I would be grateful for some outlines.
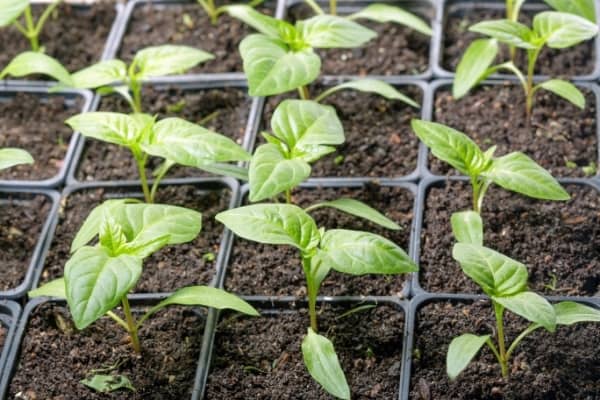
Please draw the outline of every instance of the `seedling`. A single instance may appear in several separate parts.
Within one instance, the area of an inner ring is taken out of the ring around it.
[[[202,7],[206,13],[210,17],[212,25],[217,25],[219,17],[223,14],[227,12],[230,5],[225,5],[217,7],[214,0],[198,0],[198,2]],[[263,0],[251,0],[246,6],[254,8],[259,5],[265,1]]]
[[[29,0],[2,0],[0,3],[0,27],[6,27],[12,25],[30,42],[31,50],[37,52],[43,52],[43,48],[40,47],[39,40],[39,35],[46,21],[61,2],[61,0],[56,0],[49,3],[37,21],[34,21]],[[18,20],[23,16],[24,21],[24,25]]]
[[[4,170],[17,165],[24,164],[32,164],[34,160],[29,153],[23,150],[15,148],[5,148],[0,150],[0,170]]]
[[[204,306],[220,309],[232,309],[255,317],[259,313],[245,301],[220,289],[203,286],[192,286],[179,289],[150,309],[137,320],[131,310],[127,296],[137,283],[141,275],[144,259],[166,246],[189,242],[197,236],[201,229],[201,214],[196,211],[176,206],[140,203],[125,199],[107,200],[91,212],[78,232],[71,245],[71,258],[66,262],[64,277],[52,281],[28,293],[30,297],[49,296],[66,299],[76,328],[82,330],[106,314],[129,333],[132,347],[138,354],[142,350],[137,332],[146,320],[159,310],[170,305]],[[118,305],[122,304],[123,319],[113,311]],[[99,242],[94,246],[87,245],[96,238]]]
[[[544,0],[548,5],[557,11],[574,14],[585,18],[592,22],[596,22],[596,13],[594,0]],[[522,5],[525,3],[525,0],[506,0],[506,19],[517,22]]]
[[[302,344],[302,351],[305,363],[310,374],[327,392],[341,399],[350,399],[350,391],[332,343],[325,337],[318,334],[316,303],[320,285],[331,270],[354,275],[373,274],[397,274],[417,271],[417,267],[403,250],[392,242],[380,236],[367,232],[337,229],[318,228],[313,218],[306,211],[295,205],[289,204],[256,204],[219,213],[215,218],[237,235],[245,239],[266,244],[293,246],[300,251],[307,287],[309,304],[310,326]],[[318,207],[333,205],[324,203]]]
[[[533,198],[549,200],[567,200],[571,197],[554,178],[544,169],[523,153],[515,152],[499,157],[494,157],[495,145],[484,152],[465,134],[444,125],[415,119],[412,123],[412,129],[422,142],[431,149],[432,154],[439,159],[446,162],[464,175],[469,176],[473,192],[473,211],[480,212],[485,194],[490,185],[494,183],[504,188]]]
[[[534,331],[542,327],[553,333],[558,325],[570,325],[580,322],[600,322],[600,310],[570,301],[565,301],[552,305],[542,296],[527,290],[528,273],[526,266],[508,257],[482,245],[483,231],[481,217],[476,212],[468,211],[452,215],[452,227],[458,241],[453,248],[453,258],[459,262],[464,273],[482,288],[490,298],[496,319],[496,344],[492,335],[478,335],[467,333],[453,339],[449,346],[447,356],[447,374],[452,381],[462,372],[485,344],[489,347],[500,365],[502,376],[508,379],[510,357],[521,342]],[[506,309],[532,322],[529,326],[517,336],[507,349],[505,338],[503,317]]]
[[[464,96],[475,86],[487,77],[500,70],[507,70],[516,76],[523,88],[526,99],[526,115],[529,122],[534,101],[534,94],[541,89],[545,89],[569,101],[578,107],[583,109],[585,105],[585,98],[579,89],[570,82],[560,79],[550,79],[535,85],[533,81],[535,66],[539,55],[545,46],[558,49],[568,48],[593,37],[598,33],[598,26],[584,18],[572,14],[550,11],[545,11],[534,16],[532,29],[520,23],[509,20],[484,21],[473,25],[469,30],[489,36],[489,39],[477,39],[468,48],[458,66],[453,87],[453,96],[458,99]],[[527,51],[527,70],[526,75],[511,61],[492,66],[499,49],[498,41]]]
[[[133,114],[129,115],[109,112],[89,112],[76,115],[68,119],[66,123],[84,136],[126,147],[131,151],[137,166],[145,199],[149,203],[153,202],[159,184],[170,168],[177,164],[198,168],[213,173],[231,176],[242,179],[247,179],[246,169],[226,163],[250,160],[250,155],[231,139],[202,127],[179,118],[167,118],[157,122],[155,118],[146,114]],[[161,157],[165,160],[156,171],[152,189],[148,184],[145,169],[149,156]]]

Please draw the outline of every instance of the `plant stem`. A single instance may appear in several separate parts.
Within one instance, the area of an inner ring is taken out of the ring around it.
[[[133,96],[133,105],[132,103],[134,113],[141,113],[142,111],[141,98],[141,87],[140,83],[136,80],[132,80],[130,86],[131,84],[131,88]]]
[[[310,95],[307,87],[306,86],[302,86],[298,88],[299,95],[302,100],[310,100]]]
[[[503,316],[504,309],[503,306],[493,301],[492,301],[494,308],[496,320],[497,330],[497,334],[499,353],[499,359],[501,367],[502,375],[504,378],[508,378],[508,363],[506,351],[504,331]]]
[[[35,30],[37,37],[40,34],[46,21],[51,14],[58,6],[61,2],[63,0],[58,0],[49,5],[44,11],[38,20]]]
[[[164,177],[169,170],[175,163],[167,160],[165,162],[165,166],[160,170],[159,174],[155,177],[154,182],[152,186],[150,194],[150,198],[151,198],[153,202],[160,182]]]
[[[337,12],[337,0],[329,0],[330,8],[330,14],[335,16]]]
[[[131,339],[132,346],[137,353],[141,353],[141,348],[138,335],[137,327],[130,309],[130,306],[126,294],[122,300],[122,305],[128,327],[129,332]]]
[[[533,323],[535,324],[532,324],[527,328],[512,342],[507,351],[506,355],[507,359],[508,359],[521,341],[527,336],[534,331],[539,328],[541,328],[541,325],[537,324]]]
[[[527,50],[528,58],[527,81],[526,90],[526,110],[527,122],[529,125],[532,110],[534,97],[533,78],[535,66],[538,57],[541,49],[536,49],[532,50]]]
[[[286,202],[288,204],[292,204],[291,191],[291,189],[287,189],[285,192]]]
[[[108,311],[107,313],[107,317],[108,316],[111,318],[121,326],[128,332],[129,332],[129,327],[127,323],[112,311]]]
[[[145,169],[146,160],[147,156],[142,156],[138,154],[134,150],[134,156],[138,170],[144,195],[145,201],[150,204],[153,203],[153,198],[150,191],[147,180]]]
[[[323,15],[324,13],[323,9],[313,0],[305,0],[306,4],[318,15]]]
[[[318,331],[317,317],[316,310],[317,285],[314,277],[311,270],[311,259],[307,257],[302,257],[303,269],[305,273],[307,284],[307,291],[309,304],[309,308],[310,324],[312,329],[316,334]]]
[[[32,51],[37,52],[39,51],[39,44],[38,37],[33,21],[31,10],[31,6],[27,5],[24,12],[26,25],[27,35],[26,35],[31,44]]]

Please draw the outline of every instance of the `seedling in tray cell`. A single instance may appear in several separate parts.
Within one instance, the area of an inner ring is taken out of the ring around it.
[[[4,170],[17,165],[24,164],[33,164],[33,159],[29,153],[21,149],[13,148],[4,148],[0,150],[0,170]]]
[[[47,20],[56,9],[62,0],[56,0],[48,3],[40,17],[35,22],[32,14],[31,5],[29,0],[2,0],[0,3],[0,28],[13,25],[30,43],[31,50],[35,52],[43,52],[43,47],[40,47],[39,40],[39,36]],[[22,15],[22,21],[20,21]]]
[[[216,6],[215,0],[198,0],[198,2],[206,13],[210,18],[212,24],[217,25],[219,17],[223,14],[227,12],[228,8],[233,6],[228,5]],[[245,6],[252,7],[252,8],[256,7],[264,2],[264,0],[253,0],[248,2]]]
[[[585,18],[592,22],[596,22],[596,13],[594,0],[544,0],[544,2],[557,11],[574,14]],[[522,7],[526,0],[506,0],[506,19],[517,22],[519,18],[519,14]]]

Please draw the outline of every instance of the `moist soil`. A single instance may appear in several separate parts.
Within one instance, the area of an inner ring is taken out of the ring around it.
[[[482,215],[485,233],[484,244],[526,265],[529,272],[529,288],[549,295],[596,296],[600,295],[600,196],[596,190],[586,185],[565,185],[572,198],[567,202],[555,202],[530,199],[492,185],[486,194]],[[471,199],[471,187],[465,182],[451,181],[429,189],[425,201],[425,211],[421,235],[420,278],[421,287],[430,292],[463,293],[482,293],[478,286],[462,273],[459,265],[450,254],[455,241],[451,232],[450,219],[453,212],[470,209]]]
[[[343,126],[346,139],[345,143],[336,147],[336,151],[312,164],[312,177],[395,177],[408,175],[416,171],[418,154],[418,141],[410,127],[410,119],[420,117],[420,111],[400,101],[391,101],[380,96],[351,90],[344,90],[327,97],[322,103],[335,107]],[[267,101],[263,115],[262,129],[271,133],[270,123],[273,112],[283,99],[297,97],[296,93],[273,97]],[[415,87],[399,87],[400,91],[420,104],[422,100],[422,92]],[[310,88],[313,95],[324,92],[327,88],[320,84]],[[258,143],[265,143],[264,138],[259,134]]]
[[[510,377],[503,380],[498,362],[486,345],[473,361],[453,383],[446,376],[446,355],[450,340],[464,333],[483,334],[495,334],[495,323],[493,309],[487,301],[472,303],[433,302],[423,306],[417,313],[410,385],[410,400],[450,399],[454,400],[469,399],[529,399],[533,400],[566,399],[572,400],[595,399],[600,397],[600,385],[597,378],[597,372],[600,367],[600,328],[598,324],[586,323],[569,326],[558,326],[554,335],[540,328],[522,341],[513,354],[509,367]],[[527,326],[527,322],[508,311],[505,315],[505,331],[507,342],[511,342]]]
[[[148,113],[158,115],[159,119],[170,117],[178,117],[197,124],[213,113],[218,113],[201,126],[222,134],[231,138],[241,145],[243,142],[251,105],[251,100],[242,89],[230,88],[187,90],[172,88],[168,90],[156,90],[148,86],[143,93],[143,109]],[[80,181],[139,179],[138,170],[131,152],[126,148],[92,139],[87,139],[80,159],[76,177]],[[102,111],[129,113],[131,108],[120,97],[110,96],[102,99],[100,107]],[[207,172],[191,167],[173,167],[166,177],[188,177],[209,176]],[[147,162],[146,175],[150,177],[155,168],[159,166],[163,159],[152,156]]]
[[[25,278],[37,243],[40,239],[40,234],[51,208],[51,202],[47,197],[40,195],[30,196],[20,194],[13,196],[2,195],[0,202],[0,292],[16,288]]]
[[[89,4],[84,8],[77,7],[63,2],[46,22],[40,36],[40,45],[44,47],[44,53],[57,59],[71,72],[75,71],[100,61],[111,28],[116,17],[115,3],[111,1],[100,1]],[[14,26],[0,29],[0,66],[6,66],[17,54],[31,49],[29,42]],[[32,9],[36,21],[46,7],[35,4]],[[49,79],[40,76],[35,79]]]
[[[319,227],[330,229],[338,228],[367,231],[386,237],[408,252],[413,214],[413,195],[408,189],[368,184],[363,188],[333,188],[299,189],[293,192],[293,202],[303,208],[322,201],[328,201],[340,198],[351,198],[362,201],[383,213],[402,227],[400,231],[393,231],[382,228],[368,221],[328,208],[318,209],[311,213]],[[230,260],[225,285],[227,290],[244,295],[279,295],[306,296],[305,279],[298,250],[292,247],[266,245],[252,242],[236,237]],[[363,295],[402,296],[406,275],[373,275],[355,276],[332,271],[322,283],[320,295]]]
[[[442,65],[446,70],[455,71],[465,51],[473,40],[485,37],[480,34],[468,31],[469,27],[480,21],[506,18],[504,10],[496,10],[469,8],[460,13],[451,14],[445,17],[443,27]],[[544,48],[540,54],[536,66],[535,73],[544,75],[572,77],[578,75],[584,75],[594,73],[596,54],[593,39],[573,47],[564,49],[556,49]],[[516,63],[522,71],[527,71],[527,59],[525,51],[517,49]],[[510,60],[508,47],[503,45],[496,62],[500,63]],[[520,17],[520,21],[531,27],[532,12],[522,11]]]
[[[64,124],[64,120],[77,113],[83,103],[79,99],[74,106],[69,106],[63,96],[53,96],[42,98],[36,95],[24,93],[18,93],[6,101],[0,101],[0,148],[13,147],[25,149],[33,156],[35,162],[31,165],[21,165],[0,171],[0,179],[7,180],[42,180],[51,178],[58,174],[64,164],[64,160],[72,134],[71,129]]]
[[[377,32],[377,37],[360,48],[346,49],[321,49],[317,50],[322,62],[321,70],[324,75],[414,75],[423,73],[429,68],[430,37],[395,23],[377,23],[365,20],[358,20],[360,24]],[[290,7],[288,19],[293,22],[299,19],[304,19],[313,17],[314,13],[305,3]],[[423,19],[430,21],[434,11],[429,8],[426,12],[431,15]]]
[[[160,188],[157,193],[156,203],[175,205],[192,209],[202,213],[202,230],[198,237],[189,243],[167,246],[144,260],[144,268],[140,279],[133,291],[139,293],[170,292],[185,286],[211,283],[215,273],[217,256],[220,250],[223,227],[214,220],[214,216],[228,207],[231,194],[229,190],[201,190],[198,186],[188,185],[173,185]],[[72,240],[93,208],[109,198],[137,196],[137,190],[113,189],[93,189],[81,190],[69,195],[62,205],[54,238],[45,262],[42,278],[43,283],[63,275],[65,262],[69,259]]]
[[[308,312],[304,309],[298,311],[284,310],[279,313],[265,311],[261,318],[224,318],[218,323],[214,357],[205,392],[206,400],[287,399],[333,399],[310,377],[302,360],[301,343],[309,322]],[[318,309],[321,334],[325,335],[333,342],[355,400],[398,398],[398,392],[403,344],[404,314],[388,304],[380,306],[341,317],[351,308],[325,306]]]
[[[537,92],[530,125],[528,127],[525,109],[525,97],[522,89],[518,86],[506,84],[483,86],[458,101],[454,100],[449,89],[443,88],[435,95],[434,120],[465,133],[483,149],[497,145],[495,155],[499,156],[515,151],[522,151],[556,176],[571,177],[582,177],[588,174],[595,175],[598,163],[598,139],[596,115],[597,104],[596,97],[591,91],[583,89],[586,99],[586,109],[582,110],[553,94],[543,90]],[[445,163],[436,159],[430,153],[429,158],[430,170],[436,175],[459,174]]]
[[[128,23],[127,31],[122,41],[119,53],[120,58],[128,61],[132,60],[136,52],[146,47],[167,44],[187,45],[199,48],[212,54],[215,58],[192,69],[189,73],[219,73],[242,72],[242,61],[238,48],[239,44],[244,37],[255,31],[250,27],[225,13],[220,16],[217,24],[213,25],[201,6],[195,2],[187,4],[154,5],[150,2],[135,8]],[[263,7],[259,11],[272,16],[274,12],[274,4],[272,8]]]
[[[174,399],[190,398],[201,345],[205,319],[203,315],[190,309],[174,307],[161,310],[144,323],[139,333],[143,353],[137,355],[130,346],[129,336],[111,319],[105,317],[81,331],[76,331],[67,307],[50,303],[45,303],[35,308],[29,320],[21,346],[20,358],[10,386],[8,398],[32,399],[61,399],[68,400],[91,399]],[[108,370],[97,373],[126,376],[135,388],[135,392],[123,389],[117,390],[109,395],[96,392],[80,383],[91,371],[104,368]]]

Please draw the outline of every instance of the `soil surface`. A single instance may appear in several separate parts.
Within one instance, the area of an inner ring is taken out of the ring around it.
[[[213,219],[217,213],[227,209],[231,194],[229,190],[203,190],[199,187],[190,185],[173,185],[159,188],[155,202],[186,207],[202,212],[202,231],[196,239],[188,243],[167,246],[145,259],[142,275],[134,290],[138,293],[170,292],[185,286],[210,283],[215,274],[217,256],[220,250],[221,236],[224,228]],[[70,247],[73,239],[91,210],[108,198],[137,196],[137,190],[111,189],[106,190],[100,188],[80,191],[69,195],[60,212],[59,222],[46,260],[41,280],[45,282],[63,276],[64,266],[70,255]]]
[[[537,91],[531,119],[531,126],[528,128],[525,107],[525,97],[521,88],[513,85],[495,85],[481,87],[460,100],[455,102],[449,89],[442,88],[435,96],[434,120],[465,133],[484,149],[497,145],[495,155],[499,156],[515,151],[522,151],[556,176],[573,177],[582,177],[588,174],[595,175],[598,163],[598,152],[596,112],[597,104],[595,95],[590,90],[583,90],[586,97],[586,109],[581,110],[570,103],[547,91]],[[437,175],[458,174],[445,163],[435,159],[430,155],[430,170]]]
[[[486,36],[468,31],[469,27],[484,20],[500,19],[505,18],[504,10],[484,10],[476,8],[464,10],[465,13],[449,15],[445,17],[443,27],[443,35],[442,66],[447,70],[454,72],[464,53],[472,41]],[[573,47],[565,49],[551,49],[546,47],[540,54],[536,66],[535,73],[554,76],[567,76],[584,75],[592,73],[595,67],[596,53],[593,39]],[[517,50],[518,55],[515,61],[522,71],[526,71],[527,61],[526,52],[522,50]],[[509,49],[504,45],[496,61],[500,63],[510,60]],[[522,11],[520,17],[520,21],[531,27],[532,12]]]
[[[344,90],[327,97],[322,103],[335,107],[344,128],[346,142],[336,147],[336,151],[312,164],[312,177],[397,177],[411,174],[417,168],[418,142],[410,127],[410,119],[420,117],[420,111],[400,101],[390,101],[380,96],[351,90]],[[297,93],[272,97],[267,101],[263,114],[262,129],[272,133],[270,122],[275,108],[286,98],[297,98]],[[405,86],[397,89],[418,103],[422,102],[422,92],[415,87]],[[328,89],[321,85],[316,85],[310,89],[313,97]],[[264,138],[259,134],[258,143],[265,143]]]
[[[64,163],[64,159],[71,139],[72,131],[63,121],[78,112],[83,104],[82,99],[78,100],[75,106],[68,106],[64,97],[53,95],[44,99],[32,94],[18,93],[7,101],[0,101],[0,148],[9,147],[21,148],[29,152],[34,159],[34,163],[30,165],[21,165],[0,171],[0,179],[13,180],[39,180],[48,179],[58,174]]]
[[[47,197],[40,195],[29,195],[21,194],[13,196],[2,195],[0,202],[0,291],[13,289],[23,282],[30,264],[36,244],[40,238],[40,234],[52,206],[51,202]]]
[[[529,288],[550,295],[567,295],[598,296],[600,292],[600,194],[590,186],[565,185],[572,198],[567,202],[555,202],[530,199],[492,185],[485,196],[482,217],[485,222],[485,245],[525,264],[529,272]],[[471,188],[465,182],[449,182],[441,187],[430,188],[427,194],[423,228],[421,235],[420,282],[424,289],[431,292],[470,293],[481,293],[479,287],[463,274],[458,263],[450,256],[454,240],[449,222],[452,212],[469,209],[471,202]]]
[[[115,3],[107,0],[93,3],[83,9],[63,2],[46,22],[40,36],[40,45],[44,47],[45,53],[57,59],[71,72],[75,71],[100,61],[111,28],[116,17]],[[31,49],[29,42],[14,26],[0,29],[0,66],[4,66],[18,54]],[[46,7],[33,5],[33,14],[36,21]],[[36,79],[46,79],[41,76]]]
[[[75,329],[67,308],[60,305],[45,303],[34,310],[29,320],[22,344],[18,365],[9,388],[9,398],[34,399],[61,399],[68,400],[91,399],[181,399],[190,397],[201,346],[204,324],[203,314],[179,307],[171,307],[160,311],[144,323],[139,333],[142,349],[141,355],[135,353],[129,343],[129,335],[111,319],[104,317],[80,332]],[[117,390],[109,395],[96,392],[80,383],[88,374],[93,375],[93,370],[110,368],[114,369],[97,373],[113,375],[122,375],[128,378],[137,391],[133,392],[123,389]],[[20,392],[22,397],[14,397]]]
[[[377,23],[365,20],[357,20],[362,25],[377,32],[377,37],[367,43],[363,47],[351,49],[320,49],[316,52],[321,56],[322,65],[321,69],[323,74],[330,75],[411,75],[424,73],[429,65],[429,53],[431,38],[425,35],[398,24],[392,23]],[[301,4],[289,8],[289,20],[293,22],[299,19],[311,18],[315,14],[307,5]],[[430,16],[423,18],[429,22],[434,12],[431,8],[425,12]]]
[[[128,61],[132,60],[137,51],[149,46],[169,44],[186,45],[201,49],[212,54],[215,58],[192,69],[188,73],[215,73],[242,72],[242,61],[238,48],[240,41],[254,30],[240,21],[225,14],[220,15],[217,25],[213,25],[203,9],[199,4],[153,5],[149,4],[136,7],[128,24],[127,31],[123,39],[119,53],[120,58]],[[272,16],[275,9],[275,5],[271,7],[261,7],[259,11]],[[217,1],[217,6],[224,2]]]
[[[553,335],[540,328],[522,341],[513,354],[509,367],[510,373],[508,380],[502,379],[499,365],[487,345],[453,383],[447,378],[445,365],[447,350],[451,339],[464,333],[491,334],[495,332],[495,322],[492,306],[483,300],[473,304],[438,302],[428,304],[421,308],[416,317],[416,336],[413,353],[410,399],[417,400],[450,399],[454,400],[469,399],[529,399],[533,400],[566,399],[572,400],[595,399],[600,396],[600,387],[596,374],[600,366],[600,328],[598,324],[587,323],[570,326],[559,326]],[[509,343],[527,326],[527,322],[508,311],[505,315],[505,333]]]
[[[287,399],[312,399],[317,400],[333,399],[312,380],[302,360],[301,343],[309,322],[308,313],[304,308],[297,312],[287,311],[277,314],[265,312],[261,318],[226,318],[221,320],[218,326],[214,355],[205,393],[206,400]],[[397,398],[400,375],[404,318],[403,313],[389,305],[381,305],[375,308],[341,317],[349,308],[325,306],[321,308],[319,314],[320,332],[333,342],[350,387],[353,399],[388,399]]]
[[[319,227],[363,230],[381,235],[391,240],[408,252],[413,214],[413,194],[406,188],[368,185],[363,188],[336,188],[300,189],[293,192],[293,202],[303,208],[319,202],[341,198],[351,198],[362,201],[383,213],[402,227],[399,231],[387,230],[365,220],[354,217],[330,208],[323,208],[311,212]],[[229,291],[246,295],[283,295],[306,296],[305,280],[298,250],[292,247],[265,245],[235,238],[225,285]],[[355,276],[332,271],[321,285],[320,295],[363,295],[400,296],[406,279],[406,275],[373,275]]]
[[[246,126],[250,111],[251,100],[242,89],[234,88],[207,89],[183,91],[179,89],[157,90],[147,87],[143,94],[143,108],[148,113],[158,115],[159,119],[170,117],[177,117],[196,123],[216,112],[216,116],[201,125],[206,128],[222,134],[231,138],[241,145],[244,138]],[[76,176],[79,181],[134,179],[139,179],[138,170],[131,152],[126,148],[92,139],[86,139],[86,143],[80,159]],[[129,113],[130,109],[126,102],[119,97],[110,96],[102,99],[100,109],[105,111]],[[189,177],[208,176],[209,174],[196,168],[188,167],[173,167],[166,177]],[[154,157],[148,160],[146,171],[149,178],[155,168],[159,166],[163,159]]]

